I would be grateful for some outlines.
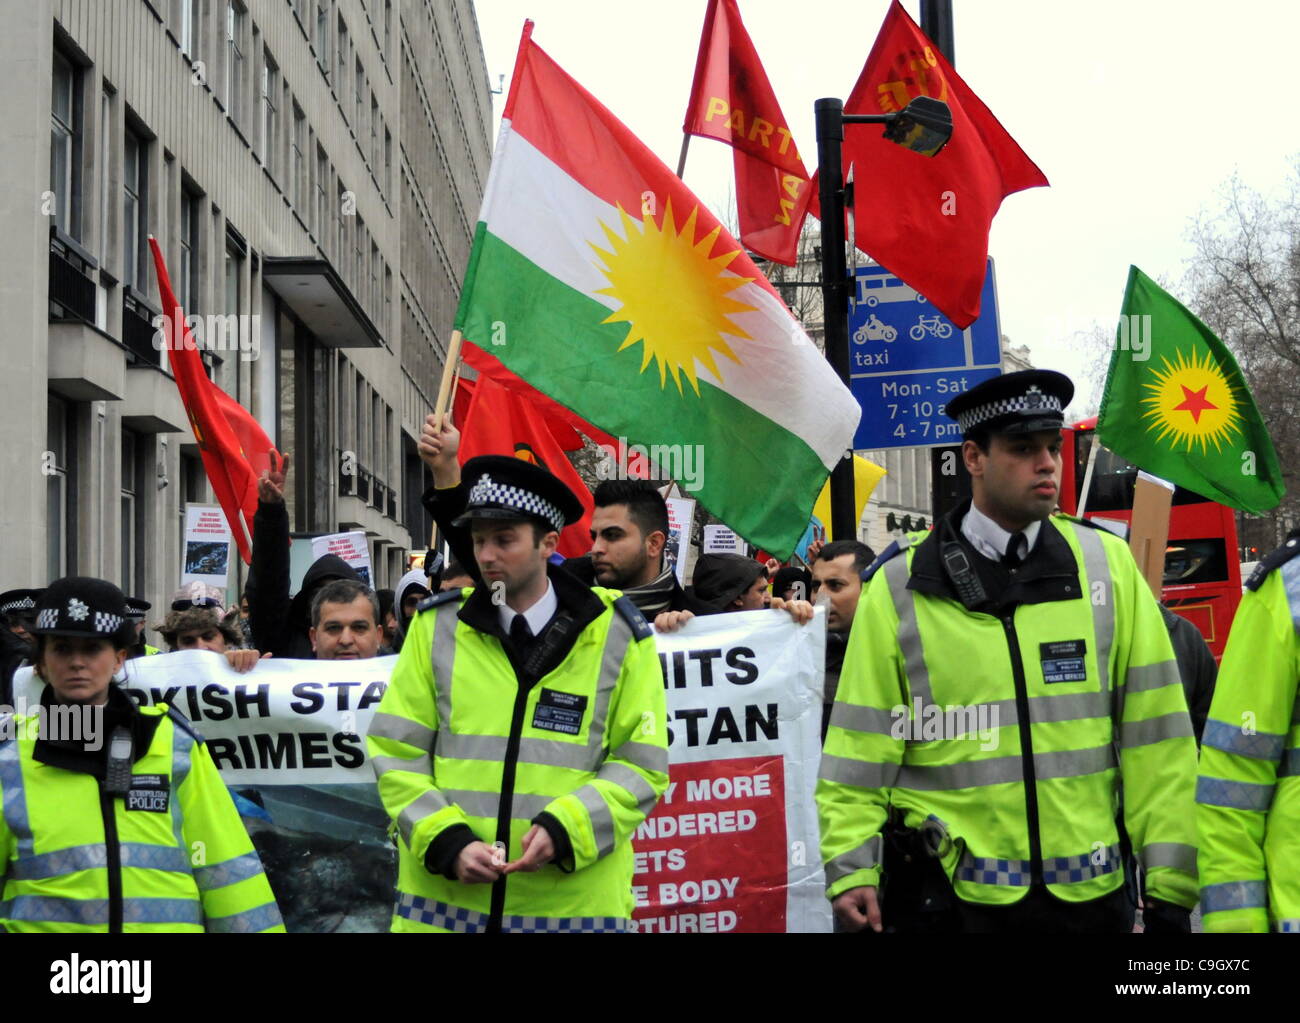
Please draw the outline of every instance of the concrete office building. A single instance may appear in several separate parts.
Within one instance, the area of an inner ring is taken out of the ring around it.
[[[185,313],[202,317],[210,376],[255,415],[280,450],[292,453],[291,529],[302,534],[362,528],[369,536],[376,586],[391,585],[404,570],[406,549],[426,546],[429,526],[418,501],[423,482],[414,439],[434,399],[490,157],[491,94],[471,0],[29,0],[10,6],[0,47],[6,97],[0,117],[0,302],[5,337],[0,432],[5,439],[0,507],[0,587],[40,584],[68,572],[101,576],[157,603],[179,584],[185,504],[212,500],[194,439],[152,324],[160,304],[146,237],[157,236]]]

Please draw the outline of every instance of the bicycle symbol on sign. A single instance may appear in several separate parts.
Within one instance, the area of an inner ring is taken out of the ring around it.
[[[912,340],[919,341],[930,335],[941,339],[949,337],[952,333],[952,327],[947,323],[942,321],[938,315],[932,316],[920,316],[917,323],[909,329],[909,336]]]
[[[854,343],[860,345],[869,340],[882,340],[888,342],[894,341],[897,336],[897,331],[894,327],[884,323],[876,314],[872,313],[865,324],[856,331],[853,336]]]

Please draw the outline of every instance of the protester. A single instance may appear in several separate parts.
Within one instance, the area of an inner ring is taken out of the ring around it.
[[[375,591],[379,609],[381,634],[380,656],[397,653],[397,649],[394,645],[397,627],[397,617],[394,609],[395,601],[395,591],[390,588],[384,588]]]
[[[812,599],[815,603],[824,596],[827,607],[827,641],[822,735],[825,739],[842,668],[843,660],[862,589],[861,574],[876,557],[870,547],[856,540],[839,540],[821,546],[812,566]]]
[[[363,659],[377,656],[381,640],[378,604],[374,591],[356,579],[337,579],[325,583],[316,590],[311,603],[309,640],[315,657],[320,660]]]
[[[432,595],[428,585],[430,580],[421,567],[407,572],[399,581],[395,591],[395,633],[393,645],[394,652],[399,652],[412,619],[420,602]]]
[[[126,599],[117,587],[98,578],[70,577],[53,582],[36,603],[36,674],[46,683],[41,696],[43,726],[0,729],[0,784],[5,812],[0,818],[0,932],[283,932],[281,917],[253,846],[206,746],[183,716],[162,706],[139,707],[112,682],[138,632],[126,616]]]
[[[310,633],[313,624],[310,614],[316,592],[324,585],[335,580],[361,581],[354,569],[336,555],[324,555],[307,568],[300,591],[290,600],[289,521],[284,499],[284,490],[290,459],[285,454],[281,468],[264,470],[258,481],[258,507],[255,517],[252,556],[252,570],[257,582],[249,598],[251,625],[256,648],[279,658],[312,658],[314,649]]]
[[[942,932],[1119,933],[1132,927],[1120,823],[1144,869],[1144,921],[1147,932],[1187,932],[1196,895],[1196,836],[1192,815],[1197,752],[1170,642],[1152,595],[1124,541],[1081,520],[1051,515],[1059,490],[1062,411],[1074,392],[1068,377],[1035,369],[1003,375],[956,396],[945,407],[963,431],[962,458],[972,477],[972,499],[958,506],[929,532],[907,536],[880,555],[857,611],[821,763],[817,793],[828,894],[842,927]],[[884,872],[884,910],[877,895]]]
[[[706,608],[701,614],[713,614],[737,611],[771,609],[788,611],[798,624],[805,624],[813,620],[814,608],[808,600],[787,600],[767,594],[767,570],[754,559],[734,554],[704,554],[697,560],[693,578],[693,597],[698,606]],[[691,610],[663,611],[655,619],[654,626],[657,631],[666,633],[676,631],[695,616]]]
[[[549,562],[562,529],[582,514],[578,499],[544,468],[507,456],[482,456],[466,462],[467,502],[461,525],[469,525],[484,584],[469,592],[447,590],[427,603],[414,621],[367,738],[382,800],[397,827],[399,863],[393,931],[627,932],[634,904],[632,836],[668,783],[664,685],[650,629],[631,601],[603,588],[589,588]]]
[[[184,589],[174,595],[169,612],[163,622],[153,628],[164,638],[170,652],[192,649],[201,649],[223,654],[232,668],[241,673],[251,670],[258,662],[261,656],[257,650],[242,648],[240,631],[221,617],[221,607],[210,604],[215,598],[209,597],[194,598],[190,589]]]
[[[440,592],[445,592],[454,589],[458,590],[476,585],[474,578],[461,562],[453,558],[442,571],[440,583]]]
[[[786,565],[778,568],[772,579],[771,590],[773,597],[779,597],[784,600],[812,600],[812,575],[807,568],[795,565]]]

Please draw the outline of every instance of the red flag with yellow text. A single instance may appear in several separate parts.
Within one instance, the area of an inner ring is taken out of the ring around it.
[[[845,114],[879,114],[902,110],[915,96],[929,96],[949,104],[954,129],[949,143],[935,157],[926,157],[886,140],[877,126],[847,126],[843,146],[843,170],[854,167],[855,225],[857,246],[932,302],[962,329],[979,316],[991,223],[1005,196],[1027,188],[1049,185],[1045,177],[896,0],[891,7],[860,76],[844,107]]]
[[[796,263],[798,239],[813,193],[809,176],[759,57],[741,20],[736,0],[709,0],[689,105],[683,128],[685,133],[715,139],[733,146],[737,204],[742,245],[754,252],[787,266]]]

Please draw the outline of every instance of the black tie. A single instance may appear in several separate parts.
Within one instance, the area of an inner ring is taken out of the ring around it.
[[[1003,564],[1013,569],[1019,567],[1022,560],[1019,553],[1021,541],[1023,538],[1023,533],[1017,532],[1011,535],[1002,559]]]
[[[524,615],[517,613],[511,623],[510,632],[510,639],[517,652],[522,655],[529,649],[533,638],[533,634]]]

